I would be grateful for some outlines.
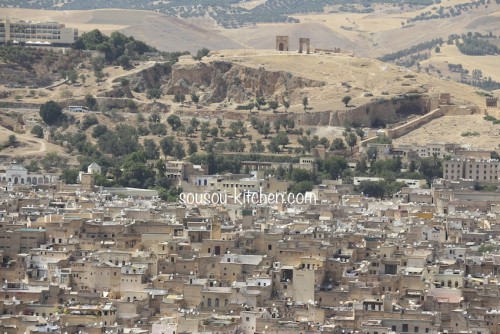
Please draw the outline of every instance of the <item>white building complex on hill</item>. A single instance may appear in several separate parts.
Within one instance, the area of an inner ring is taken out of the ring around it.
[[[72,28],[68,28],[63,24],[56,22],[41,22],[18,20],[4,19],[0,19],[0,43],[4,44],[10,41],[14,44],[17,44],[29,46],[68,46],[74,44],[78,38],[78,29]]]

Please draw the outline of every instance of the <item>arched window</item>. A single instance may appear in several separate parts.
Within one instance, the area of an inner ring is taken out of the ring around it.
[[[212,302],[211,298],[208,298],[207,302],[207,306],[210,307],[212,306]]]
[[[215,307],[219,307],[219,298],[216,298],[215,301]]]

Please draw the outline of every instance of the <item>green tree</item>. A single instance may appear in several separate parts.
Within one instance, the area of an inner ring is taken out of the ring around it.
[[[264,123],[263,121],[257,129],[258,133],[264,136],[264,137],[266,140],[271,130],[271,126],[269,121],[265,121]]]
[[[346,141],[347,145],[351,148],[351,152],[353,148],[357,143],[357,137],[355,133],[351,132],[349,132],[346,137]]]
[[[103,81],[103,80],[105,76],[104,72],[101,70],[96,70],[95,72],[94,70],[94,75],[96,78],[96,82],[100,82]]]
[[[203,49],[198,50],[196,56],[193,56],[193,59],[199,61],[201,61],[201,59],[209,54],[210,50],[204,47],[205,48],[201,48]]]
[[[131,68],[131,64],[130,59],[127,55],[121,55],[117,60],[119,65],[122,66],[123,69],[127,69]]]
[[[27,171],[30,173],[36,173],[40,171],[40,168],[37,160],[31,160],[29,164],[26,167]]]
[[[356,135],[358,135],[361,139],[363,138],[365,134],[364,130],[360,128],[356,128],[355,131]]]
[[[85,97],[84,102],[85,105],[89,110],[94,111],[97,109],[97,101],[91,94],[87,94]]]
[[[210,129],[210,135],[214,138],[218,137],[219,129],[216,127],[214,127]]]
[[[217,118],[216,123],[218,128],[221,129],[223,125],[223,120],[221,118]]]
[[[129,125],[125,124],[118,124],[114,131],[109,130],[98,138],[98,145],[101,150],[105,153],[111,154],[117,157],[121,157],[140,150],[140,146],[138,141],[138,137],[137,130],[133,127]]]
[[[54,152],[49,152],[42,158],[41,163],[42,166],[45,171],[49,172],[53,172],[55,168],[66,168],[67,164],[68,158],[60,156],[60,155]]]
[[[180,127],[182,124],[180,117],[177,115],[171,115],[167,118],[167,122],[171,127],[173,131],[177,131]]]
[[[272,100],[267,102],[269,106],[273,111],[275,113],[279,106],[279,104],[277,100]]]
[[[289,140],[288,136],[286,132],[280,132],[272,139],[275,139],[276,140],[278,145],[281,145],[284,149],[285,145],[289,144]]]
[[[73,84],[77,82],[78,78],[78,73],[73,69],[66,72],[66,78]]]
[[[284,127],[287,132],[295,127],[295,121],[292,119],[284,119],[282,122],[282,126]]]
[[[98,138],[107,132],[108,130],[107,126],[105,125],[98,124],[93,128],[92,137],[94,138]]]
[[[348,96],[344,96],[342,99],[342,101],[345,105],[345,107],[348,107],[349,103],[350,102],[352,98],[351,97],[347,95]]]
[[[197,104],[199,101],[199,96],[197,94],[193,92],[191,95],[191,99],[193,103]]]
[[[328,178],[334,180],[339,178],[342,174],[348,167],[347,162],[345,158],[340,156],[334,156],[319,162],[318,170],[321,172],[326,174]]]
[[[177,141],[176,141],[174,145],[173,153],[174,155],[178,160],[182,160],[186,155],[184,148],[181,142]]]
[[[197,131],[199,124],[200,126],[200,121],[195,117],[193,117],[190,122],[190,124],[195,130],[196,131]]]
[[[82,120],[81,125],[81,129],[84,131],[94,125],[98,124],[99,122],[96,116],[94,115],[85,115]]]
[[[289,99],[287,99],[283,98],[283,105],[285,109],[285,113],[288,112],[289,106],[290,108],[290,103]]]
[[[276,132],[279,132],[280,128],[281,128],[282,122],[280,119],[278,119],[274,121],[273,126]]]
[[[153,103],[156,103],[156,100],[162,97],[162,91],[158,88],[151,88],[147,90],[147,97],[149,100],[153,100]]]
[[[305,194],[305,193],[313,190],[314,186],[314,184],[310,181],[302,181],[294,184],[292,186],[290,190],[292,194],[293,193],[298,194],[298,193]]]
[[[13,135],[9,135],[7,143],[8,148],[9,146],[12,147],[17,147],[18,143],[17,137],[16,136],[12,134]]]
[[[167,136],[169,137],[164,137],[160,142],[160,146],[165,156],[172,156],[172,153],[174,149],[175,139],[175,137],[171,136]]]
[[[34,126],[33,127],[31,130],[31,134],[32,134],[38,138],[43,138],[44,136],[44,132],[43,128],[39,125],[38,124]]]
[[[330,147],[331,150],[345,150],[346,148],[344,141],[340,138],[335,138],[332,142],[331,146]]]
[[[123,174],[119,178],[118,183],[123,186],[135,187],[142,188],[146,188],[153,187],[155,183],[155,174],[153,166],[147,165],[147,161],[146,156],[144,151],[139,150],[130,154],[126,157],[124,162],[121,167]]]
[[[188,141],[188,151],[189,155],[191,155],[195,154],[198,150],[198,146],[195,142],[191,141]]]
[[[265,151],[265,148],[263,144],[261,139],[257,139],[256,142],[251,145],[251,147],[250,151],[253,153],[261,153]]]
[[[362,181],[358,187],[357,186],[358,191],[359,191],[365,195],[371,197],[383,198],[384,197],[386,192],[384,187],[385,183],[386,182],[380,182]]]
[[[62,170],[61,175],[61,180],[67,184],[76,184],[77,182],[78,177],[79,173],[79,170],[74,168],[66,168]]]
[[[83,86],[85,86],[86,78],[87,77],[83,74],[81,74],[80,77],[81,83],[82,81]]]
[[[185,95],[179,92],[177,92],[174,96],[174,102],[179,103],[181,103],[182,106],[185,100]]]
[[[52,100],[51,100],[41,105],[39,113],[43,121],[48,125],[56,125],[61,123],[65,118],[65,116],[60,105],[54,101]]]
[[[304,97],[303,97],[302,101],[304,112],[307,111],[308,106],[309,104],[309,100],[307,96],[306,96]]]
[[[186,137],[190,137],[195,131],[195,128],[194,127],[190,125],[190,126],[187,127],[185,133]]]
[[[436,178],[442,177],[442,160],[434,156],[420,159],[418,171],[424,175],[429,185],[433,183],[431,182]]]
[[[154,160],[159,159],[160,154],[159,149],[155,142],[151,139],[145,139],[143,144],[145,156],[147,160]]]
[[[355,169],[357,175],[364,175],[367,173],[368,169],[367,163],[365,158],[364,158],[357,161]]]

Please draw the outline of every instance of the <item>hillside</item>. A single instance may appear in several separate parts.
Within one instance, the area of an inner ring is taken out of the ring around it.
[[[451,33],[460,34],[471,31],[486,34],[490,32],[500,36],[500,27],[495,23],[500,14],[500,4],[493,1],[444,0],[438,5],[431,1],[404,1],[396,6],[392,1],[359,1],[363,6],[343,6],[334,1],[260,1],[254,2],[220,1],[214,10],[201,6],[191,10],[184,7],[191,0],[164,3],[144,1],[138,2],[70,1],[66,4],[53,6],[53,2],[15,2],[15,6],[33,8],[43,7],[47,10],[12,8],[1,8],[5,16],[41,20],[56,20],[86,32],[96,28],[108,33],[115,30],[122,30],[162,50],[169,51],[187,50],[194,51],[204,46],[212,50],[233,48],[274,49],[276,35],[290,35],[291,49],[297,49],[298,37],[310,37],[313,46],[326,49],[340,48],[364,57],[376,57],[438,37],[445,38]],[[139,3],[145,4],[152,3],[183,9],[165,10],[155,7],[139,7],[146,10],[136,10]],[[219,16],[219,10],[227,13]],[[262,14],[271,11],[271,16]],[[199,10],[206,14],[195,14]]]
[[[179,62],[172,67],[166,63],[162,65],[154,62],[140,62],[135,68],[128,70],[112,66],[104,68],[105,80],[97,84],[94,72],[89,67],[78,69],[79,78],[82,74],[87,78],[84,85],[63,84],[51,90],[41,89],[15,89],[4,87],[5,91],[15,92],[0,100],[5,103],[19,102],[37,105],[51,99],[59,101],[65,106],[69,104],[84,104],[87,94],[96,97],[100,107],[105,113],[97,116],[100,123],[112,128],[120,121],[136,122],[136,111],[148,118],[152,111],[170,111],[180,115],[187,123],[193,116],[202,118],[214,125],[217,118],[223,118],[225,124],[242,118],[248,121],[251,113],[247,110],[235,110],[253,101],[260,95],[267,101],[278,100],[277,114],[272,113],[266,104],[259,115],[262,119],[268,119],[271,123],[278,118],[294,117],[297,126],[316,132],[319,127],[329,125],[331,130],[320,132],[330,140],[340,135],[345,120],[371,126],[375,117],[388,122],[403,121],[409,114],[401,115],[396,118],[387,112],[397,107],[396,100],[407,95],[422,94],[434,99],[442,92],[451,92],[454,104],[484,106],[484,97],[477,94],[475,88],[374,60],[353,57],[347,54],[321,54],[299,55],[293,52],[281,53],[273,51],[224,50],[215,52],[199,63],[188,56],[181,57]],[[379,104],[388,107],[374,108],[369,113],[381,113],[370,117],[371,121],[367,121],[366,117],[354,116],[366,106]],[[164,95],[153,103],[147,96],[148,87],[160,86]],[[186,103],[172,102],[176,93],[182,93],[188,98]],[[258,133],[251,131],[253,139],[242,139],[248,151],[253,140],[260,137]],[[190,102],[190,93],[196,94],[201,101],[197,104]],[[342,101],[343,97],[348,95],[352,98],[347,108]],[[290,145],[297,145],[298,136],[290,135]],[[289,102],[288,117],[282,104],[285,98]],[[188,140],[194,141],[196,137],[179,137],[186,146]],[[461,141],[460,133],[455,133],[456,138],[450,135],[450,141]],[[308,97],[307,111],[304,115],[303,97]],[[122,97],[116,93],[126,88],[129,93]],[[37,120],[37,110],[26,113]],[[429,110],[430,106],[421,106],[409,113],[417,112],[420,107]],[[148,138],[158,142],[162,137],[153,136]],[[131,110],[128,105],[137,105],[137,110]],[[120,85],[124,78],[128,87]],[[74,114],[80,121],[84,115]],[[86,130],[89,139],[92,128]],[[113,98],[100,98],[100,96],[116,96]],[[168,114],[162,117],[162,123],[166,120]],[[270,140],[263,138],[265,146]],[[468,138],[472,143],[476,138]]]

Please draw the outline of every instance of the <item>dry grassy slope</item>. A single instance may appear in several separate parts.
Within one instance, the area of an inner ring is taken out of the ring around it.
[[[370,59],[357,58],[346,55],[336,54],[329,55],[323,54],[298,54],[294,52],[282,53],[271,51],[224,50],[214,54],[210,59],[228,60],[250,67],[264,67],[268,70],[288,71],[295,75],[327,82],[326,86],[317,88],[310,88],[303,90],[309,97],[311,105],[315,111],[345,109],[340,99],[347,94],[353,98],[351,105],[360,105],[366,103],[375,98],[388,98],[381,92],[386,92],[390,95],[397,95],[417,91],[426,91],[437,94],[443,92],[450,92],[458,104],[474,104],[480,106],[484,105],[484,99],[475,93],[476,89],[472,87],[454,82],[440,79],[424,73],[419,73],[390,64]],[[371,92],[374,97],[364,97],[364,92]],[[353,88],[347,89],[341,82],[346,82]],[[415,78],[404,78],[409,75]],[[300,104],[300,100],[295,102]]]
[[[500,125],[496,125],[489,121],[484,120],[483,115],[469,115],[465,116],[454,117],[448,116],[437,119],[402,137],[395,140],[395,144],[423,144],[435,142],[444,143],[455,143],[472,148],[493,149],[499,149],[500,139]],[[467,132],[476,132],[480,134],[476,136],[461,136]]]
[[[462,54],[455,45],[446,45],[446,44],[441,47],[440,53],[431,52],[431,58],[420,62],[422,67],[426,67],[430,64],[440,69],[446,77],[447,76],[448,68],[448,64],[460,64],[471,73],[475,69],[480,69],[485,77],[491,76],[492,79],[496,81],[500,81],[500,68],[498,65],[500,62],[500,56],[495,56],[491,55],[485,56],[470,56]]]
[[[439,37],[445,38],[452,33],[460,34],[471,31],[500,34],[500,25],[497,24],[500,13],[500,5],[493,3],[486,8],[474,9],[457,17],[451,18],[414,22],[412,27],[402,28],[401,22],[430,10],[436,6],[430,6],[420,10],[411,10],[407,8],[401,11],[392,7],[380,8],[376,11],[368,14],[346,13],[329,13],[298,15],[293,15],[302,22],[298,24],[262,24],[252,27],[246,27],[233,30],[223,30],[221,33],[246,45],[259,49],[267,49],[274,48],[274,35],[289,35],[291,40],[291,48],[298,49],[298,37],[310,37],[313,45],[320,48],[330,48],[339,47],[345,50],[351,50],[364,57],[375,57],[398,50]],[[464,0],[451,0],[449,1],[442,1],[441,6],[451,6],[455,4],[468,2]]]
[[[12,8],[2,8],[2,14],[6,16],[39,20],[55,20],[84,31],[98,28],[108,33],[115,30],[122,30],[165,51],[189,50],[194,51],[204,47],[214,50],[228,48],[238,49],[244,47],[258,49],[274,49],[275,35],[289,35],[291,39],[291,48],[298,49],[298,37],[310,37],[313,45],[322,48],[330,48],[339,47],[345,50],[351,50],[364,57],[375,57],[417,44],[438,37],[446,37],[450,34],[471,31],[500,34],[500,27],[497,23],[500,15],[500,6],[494,3],[469,11],[458,17],[435,20],[414,22],[414,26],[402,29],[401,22],[427,11],[432,11],[433,7],[448,6],[471,1],[461,0],[443,0],[441,4],[420,9],[406,7],[401,9],[397,6],[377,6],[375,12],[367,14],[345,13],[328,13],[301,15],[294,15],[302,22],[298,24],[264,24],[236,29],[224,29],[216,26],[210,18],[176,19],[152,12],[144,11],[108,9],[84,11],[47,11]],[[245,2],[243,6],[255,6],[263,0]]]

